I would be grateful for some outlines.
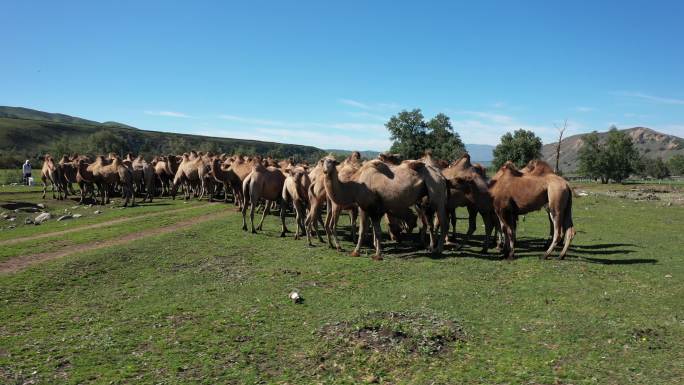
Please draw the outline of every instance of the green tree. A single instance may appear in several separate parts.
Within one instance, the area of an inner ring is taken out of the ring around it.
[[[427,146],[427,126],[424,121],[424,117],[420,109],[415,109],[411,111],[405,110],[394,116],[384,125],[390,133],[393,143],[390,150],[391,152],[400,154],[407,159],[416,159],[422,157]]]
[[[578,157],[579,163],[578,172],[582,175],[595,179],[601,179],[602,183],[608,183],[608,177],[606,163],[606,158],[603,147],[600,142],[598,134],[595,130],[594,132],[585,135],[581,138],[583,143],[578,152]]]
[[[535,135],[534,132],[522,129],[518,129],[513,134],[509,133],[504,134],[501,138],[501,143],[494,148],[493,155],[494,155],[493,164],[496,169],[500,168],[506,161],[510,160],[518,167],[524,167],[529,161],[541,157],[541,152],[542,142],[540,138]]]
[[[100,154],[115,153],[121,156],[127,151],[127,146],[125,140],[121,137],[113,132],[106,130],[101,130],[89,136],[86,142],[88,147],[86,151],[92,154]]]
[[[684,175],[684,155],[678,154],[677,154],[670,159],[668,163],[668,167],[671,173],[678,176]]]
[[[607,183],[611,179],[619,183],[625,179],[632,173],[636,171],[640,158],[631,138],[624,132],[619,130],[613,125],[607,135],[605,140],[601,141],[597,133],[594,132],[583,137],[584,144],[580,149],[578,154],[579,158],[579,170],[581,174],[594,178],[600,178],[602,183]]]
[[[608,133],[606,141],[605,153],[606,173],[608,177],[619,183],[628,177],[634,170],[635,166],[639,159],[639,155],[631,138],[624,132],[618,130],[616,126],[612,126]]]
[[[661,158],[653,159],[643,156],[637,166],[635,166],[635,170],[640,176],[647,177],[651,177],[655,178],[660,179],[666,178],[670,176],[670,171],[666,163]]]
[[[452,160],[458,158],[466,152],[465,146],[462,141],[458,133],[454,132],[450,119],[447,115],[440,113],[431,119],[427,124],[429,131],[426,144],[431,147],[433,156],[439,159]]]

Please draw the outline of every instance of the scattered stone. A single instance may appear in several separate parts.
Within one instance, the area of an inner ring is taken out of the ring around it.
[[[72,215],[71,214],[68,214],[61,216],[56,220],[58,221],[62,221],[67,219],[71,219],[72,217]]]
[[[300,294],[296,291],[292,291],[289,295],[289,298],[296,304],[300,303],[304,300],[303,299]]]
[[[672,275],[671,274],[667,274],[666,273],[665,278],[672,278]]]
[[[11,217],[13,218],[9,218],[8,221],[13,222],[16,220],[16,217]]]
[[[74,206],[70,207],[73,209],[77,209],[81,207],[77,205],[78,206]]]
[[[46,208],[45,204],[41,203],[40,203],[36,205],[38,208],[44,209]]]
[[[82,217],[82,214],[73,214],[72,217],[76,219]]]
[[[33,220],[29,217],[26,217],[24,221],[25,224],[28,225],[33,224]]]
[[[101,214],[102,212],[103,211],[97,210],[93,213],[96,214]]]
[[[42,213],[35,217],[33,221],[34,221],[35,224],[40,224],[52,218],[52,215],[48,212],[44,212],[46,213]]]
[[[9,228],[7,229],[13,229],[17,226],[13,225],[11,225],[7,227]]]
[[[10,215],[6,213],[2,212],[4,213],[0,214],[0,218],[1,217],[4,219],[9,219],[10,217]]]

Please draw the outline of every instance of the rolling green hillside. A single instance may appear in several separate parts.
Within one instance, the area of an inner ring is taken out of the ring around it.
[[[0,107],[0,168],[18,167],[26,159],[37,160],[44,152],[59,155],[74,152],[92,154],[112,152],[123,154],[127,152],[140,153],[150,156],[158,154],[179,153],[192,149],[207,151],[232,153],[236,152],[261,154],[282,158],[292,156],[313,161],[325,153],[317,147],[238,139],[211,137],[140,130],[120,123],[112,122],[100,123],[61,114],[53,114],[24,108],[8,107]]]

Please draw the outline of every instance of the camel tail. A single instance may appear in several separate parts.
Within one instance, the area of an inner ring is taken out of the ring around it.
[[[568,201],[564,211],[563,220],[563,229],[565,233],[564,246],[560,254],[560,258],[564,258],[573,238],[575,235],[575,231],[572,219],[572,192],[568,196]]]

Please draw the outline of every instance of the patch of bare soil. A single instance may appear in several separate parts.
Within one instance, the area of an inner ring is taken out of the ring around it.
[[[136,220],[162,215],[164,214],[182,212],[196,208],[198,206],[192,206],[177,209],[155,212],[136,216],[120,218],[94,224],[71,228],[67,230],[49,232],[23,237],[21,237],[0,241],[0,245],[8,245],[45,238],[50,237],[63,235],[75,232],[100,228]]]
[[[16,257],[0,262],[0,273],[12,273],[20,271],[35,264],[45,261],[59,258],[79,252],[83,252],[124,244],[147,237],[159,235],[181,230],[188,227],[225,216],[232,212],[231,210],[222,210],[221,212],[203,215],[178,222],[172,225],[156,228],[149,229],[125,235],[119,238],[86,244],[77,245],[69,247],[56,251]]]
[[[379,312],[373,312],[356,320],[340,322],[323,326],[320,331],[321,338],[329,342],[333,342],[332,349],[328,354],[332,356],[351,354],[358,349],[386,353],[394,352],[403,355],[436,355],[444,353],[454,348],[456,342],[465,341],[466,337],[464,330],[457,321],[423,313]]]
[[[599,192],[599,194],[603,194],[612,197],[637,201],[655,201],[667,206],[676,205],[684,205],[684,191],[678,186],[665,185],[661,186],[653,185],[645,185],[643,186],[637,186],[626,189],[612,189],[605,192]]]

